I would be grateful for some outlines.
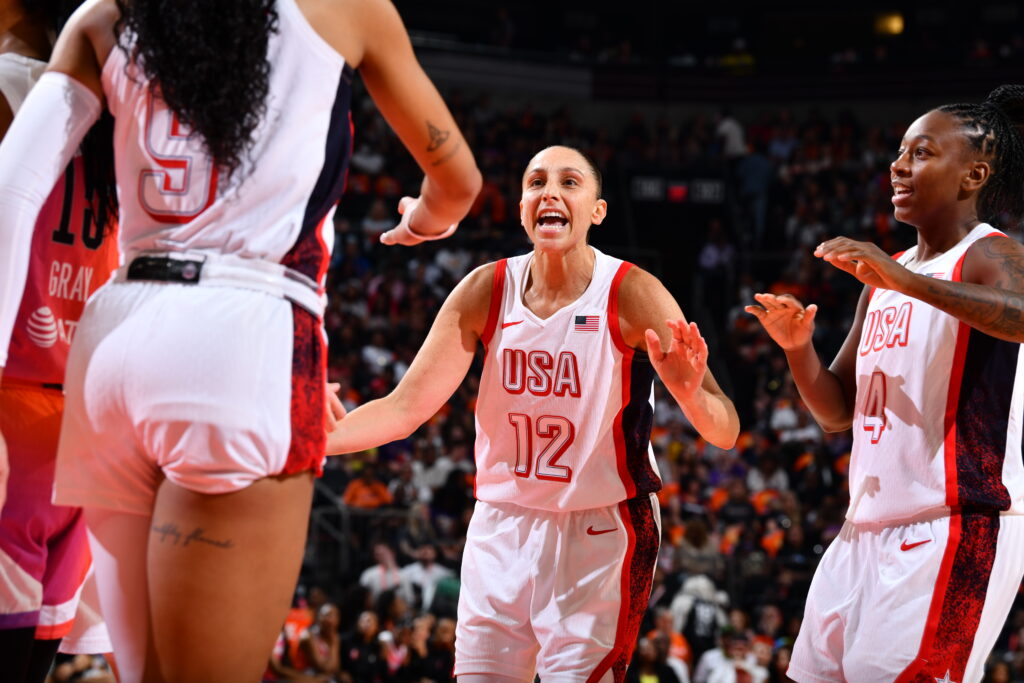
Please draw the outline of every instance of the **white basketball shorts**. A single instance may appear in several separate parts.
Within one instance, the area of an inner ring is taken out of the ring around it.
[[[467,534],[458,610],[455,675],[498,674],[532,682],[536,671],[545,683],[623,681],[649,597],[660,540],[660,510],[653,494],[606,507],[580,511],[554,512],[525,508],[513,504],[477,502]]]
[[[325,347],[320,319],[282,298],[250,289],[168,283],[114,281],[99,289],[87,305],[71,347],[66,377],[66,402],[57,461],[55,503],[105,508],[140,514],[151,513],[157,487],[164,477],[194,492],[216,494],[239,490],[263,477],[320,469],[324,456]]]
[[[959,512],[896,526],[846,524],[826,552],[812,580],[802,627],[795,645],[788,675],[800,683],[837,683],[976,682],[982,679],[985,660],[999,635],[1024,574],[1024,516]]]

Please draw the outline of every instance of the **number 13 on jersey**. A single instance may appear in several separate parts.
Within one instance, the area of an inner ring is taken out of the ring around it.
[[[546,415],[539,417],[534,424],[529,415],[518,413],[510,413],[507,418],[516,433],[516,461],[514,472],[519,477],[528,478],[532,475],[541,480],[569,483],[572,479],[572,469],[568,466],[559,464],[560,459],[568,449],[575,439],[575,425],[565,417]],[[533,459],[533,438],[534,432],[541,439],[547,440],[540,453]]]

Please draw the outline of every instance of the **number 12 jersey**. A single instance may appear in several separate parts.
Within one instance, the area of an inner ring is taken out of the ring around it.
[[[653,410],[653,368],[646,355],[625,345],[619,327],[618,288],[631,265],[594,250],[596,257],[592,279],[582,296],[543,320],[523,305],[523,295],[533,253],[500,261],[496,264],[490,308],[482,339],[486,352],[476,411],[476,497],[488,503],[506,502],[536,509],[566,511],[603,507],[662,488],[650,444]]]

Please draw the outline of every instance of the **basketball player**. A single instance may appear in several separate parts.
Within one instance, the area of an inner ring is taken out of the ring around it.
[[[926,113],[909,126],[891,170],[895,219],[917,227],[918,244],[892,259],[872,244],[837,237],[818,246],[814,254],[865,283],[850,335],[829,369],[823,367],[811,343],[816,306],[804,307],[793,298],[756,294],[759,305],[748,307],[785,351],[799,391],[820,425],[828,431],[853,429],[854,443],[850,472],[851,500],[844,529],[826,552],[810,587],[803,627],[794,648],[789,675],[800,682],[835,681],[978,681],[1024,575],[1024,477],[1021,453],[1024,386],[1020,344],[1024,339],[1024,248],[990,225],[1004,215],[1017,221],[1024,211],[1024,145],[1016,128],[1024,111],[1024,89],[1002,86],[983,103],[947,105]]]
[[[607,209],[597,168],[576,149],[557,146],[544,149],[531,160],[523,178],[521,220],[534,247],[532,253],[479,267],[456,287],[443,306],[413,364],[391,395],[358,408],[342,420],[328,438],[328,453],[355,452],[408,435],[436,412],[463,381],[479,341],[486,351],[476,414],[476,507],[468,531],[459,604],[455,673],[461,681],[532,681],[538,672],[543,680],[623,681],[650,591],[660,535],[660,517],[655,493],[662,485],[648,444],[653,415],[652,382],[657,373],[692,423],[707,440],[725,449],[732,446],[739,430],[735,409],[707,370],[707,347],[695,324],[686,322],[674,298],[654,276],[588,246],[589,229],[603,220]]]
[[[79,597],[91,563],[82,509],[51,504],[58,435],[63,403],[61,388],[69,345],[88,296],[107,279],[117,264],[116,241],[105,219],[116,209],[102,201],[95,190],[102,185],[112,197],[113,178],[108,151],[101,159],[92,154],[88,168],[79,153],[45,200],[31,238],[32,255],[24,295],[0,307],[0,440],[6,438],[9,455],[10,477],[5,504],[0,490],[0,659],[4,668],[4,681],[43,683],[59,645],[64,652],[87,654],[110,651],[109,639],[93,605],[79,604]],[[0,106],[0,138],[43,71],[52,48],[50,33],[68,17],[56,3],[10,0],[1,3]],[[109,151],[109,129],[104,140],[98,130],[94,133]]]
[[[313,480],[324,458],[323,280],[329,255],[333,208],[342,192],[351,142],[349,96],[354,67],[360,66],[370,93],[427,175],[419,198],[402,201],[402,222],[384,241],[407,243],[447,236],[469,208],[481,182],[475,163],[448,110],[416,61],[400,18],[387,0],[354,3],[317,0],[184,0],[177,2],[95,0],[76,13],[58,41],[49,68],[24,104],[0,149],[0,214],[15,246],[0,245],[0,255],[28,253],[22,243],[37,215],[39,187],[49,188],[104,105],[114,115],[123,267],[89,300],[72,347],[66,377],[67,402],[58,455],[55,502],[84,507],[102,603],[124,681],[257,681],[286,613],[301,562]],[[0,266],[0,296],[6,299],[16,277]]]

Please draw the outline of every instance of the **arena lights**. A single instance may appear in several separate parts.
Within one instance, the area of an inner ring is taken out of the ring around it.
[[[877,15],[875,21],[875,33],[882,35],[899,35],[903,33],[905,25],[904,19],[902,14],[898,12],[888,12]]]

